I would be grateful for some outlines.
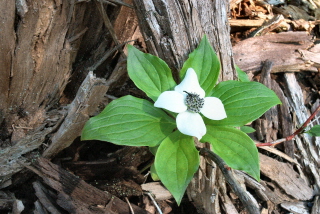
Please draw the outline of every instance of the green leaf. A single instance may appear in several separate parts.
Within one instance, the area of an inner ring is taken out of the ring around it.
[[[271,90],[262,84],[257,82],[249,82],[229,81],[225,81],[220,83],[215,87],[211,96],[216,97],[220,99],[224,105],[227,116],[224,120],[217,121],[205,119],[205,123],[208,124],[222,126],[232,126],[239,127],[244,125],[258,118],[263,114],[269,109],[274,106],[281,103],[281,102],[275,93]]]
[[[165,137],[171,133],[176,126],[175,121],[160,109],[154,107],[153,104],[148,101],[130,96],[125,96],[113,101],[98,115],[92,118],[86,123],[82,133],[81,140],[98,140],[111,142],[118,145],[141,146],[157,146]]]
[[[154,147],[149,147],[149,151],[155,156],[158,148],[160,146],[158,145]]]
[[[163,91],[173,90],[176,84],[172,76],[171,70],[165,62],[159,58],[150,54],[143,53],[134,47],[128,44],[128,57],[127,68],[129,76],[136,86],[143,91],[144,91],[154,102]]]
[[[214,87],[216,83],[219,76],[220,70],[220,63],[218,58],[216,54],[210,44],[206,36],[204,36],[201,41],[198,47],[191,53],[190,52],[189,58],[185,62],[180,72],[180,78],[183,79],[188,68],[193,68],[197,74],[199,81],[201,87],[206,91],[206,95],[208,95]]]
[[[178,130],[173,133],[166,138],[165,138],[158,148],[155,159],[155,165],[156,171],[158,175],[162,182],[166,187],[172,194],[179,205],[186,189],[194,174],[197,170],[199,166],[199,154],[195,147],[194,142],[192,137],[181,134]]]
[[[320,136],[320,125],[315,125],[309,130],[305,132],[313,136]]]
[[[210,142],[213,148],[213,152],[219,156],[225,161],[227,165],[234,169],[240,170],[244,171],[259,181],[260,179],[260,172],[258,151],[254,143],[251,138],[244,133],[237,129],[231,127],[227,127],[213,126],[208,125],[206,135],[200,140],[203,142]]]
[[[239,80],[242,82],[250,82],[249,78],[245,72],[240,69],[236,64],[235,67],[235,68],[238,75]]]
[[[153,163],[150,168],[150,170],[151,178],[155,181],[159,181],[160,179],[157,174],[156,171],[155,166]]]
[[[248,134],[248,133],[252,133],[256,131],[254,128],[247,126],[241,126],[240,129],[241,131]]]

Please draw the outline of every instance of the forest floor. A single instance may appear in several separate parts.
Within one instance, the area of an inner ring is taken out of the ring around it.
[[[41,159],[36,165],[16,174],[15,185],[6,190],[8,194],[0,197],[13,199],[9,193],[14,194],[14,198],[20,200],[24,206],[24,213],[32,213],[35,208],[40,213],[68,213],[72,210],[84,209],[81,213],[108,213],[112,213],[112,209],[107,207],[99,207],[83,208],[81,204],[62,203],[73,197],[83,197],[87,200],[102,200],[102,198],[92,198],[92,194],[103,194],[92,187],[106,191],[124,202],[121,206],[127,206],[127,201],[138,206],[134,208],[135,213],[144,213],[138,207],[151,213],[158,213],[153,198],[146,192],[150,190],[157,199],[157,204],[164,214],[172,213],[177,214],[198,213],[197,206],[191,202],[186,194],[182,201],[181,206],[177,205],[171,196],[159,183],[152,180],[149,174],[149,168],[153,161],[153,157],[147,148],[143,147],[138,148],[118,146],[108,142],[92,141],[80,141],[80,136],[67,148],[54,157],[51,161],[54,165]],[[230,38],[234,46],[235,58],[236,62],[242,70],[246,71],[252,80],[261,81],[261,62],[269,59],[268,55],[251,61],[238,61],[244,53],[250,59],[252,53],[256,55],[262,47],[260,45],[254,52],[252,43],[247,42],[268,34],[268,39],[258,41],[263,46],[277,37],[272,37],[282,32],[295,32],[300,31],[307,32],[306,36],[299,39],[304,38],[310,43],[311,39],[307,35],[313,35],[312,44],[317,45],[320,41],[319,21],[320,17],[320,8],[311,11],[310,5],[296,6],[297,1],[290,1],[290,4],[271,5],[263,1],[247,1],[231,1],[230,19],[231,31]],[[311,109],[319,97],[320,78],[319,73],[319,58],[311,59],[316,65],[311,68],[292,71],[289,65],[285,68],[281,67],[282,63],[274,60],[274,68],[280,71],[272,73],[272,78],[283,86],[284,76],[282,70],[286,69],[290,72],[296,72],[296,76],[305,96],[305,103]],[[137,89],[127,75],[123,75],[117,82],[112,85],[100,106],[100,110],[110,102],[115,99],[128,94],[138,97],[146,97],[143,93]],[[233,202],[239,213],[245,213],[244,209],[236,196],[230,193]],[[283,206],[277,206],[272,210],[276,213],[288,213],[293,211]],[[0,212],[20,213],[19,211],[7,210],[3,204]],[[297,37],[286,34],[288,44]],[[74,182],[81,183],[82,187],[75,192]],[[68,189],[73,195],[62,194],[60,189]],[[310,206],[310,212],[312,205],[311,201],[305,200],[306,207]],[[262,140],[255,133],[251,136],[256,140]],[[58,178],[65,175],[65,179],[62,183]],[[274,138],[265,136],[264,142]],[[270,152],[262,151],[262,153],[273,156]],[[260,65],[256,67],[250,67],[251,63]],[[266,203],[261,202],[262,206],[267,207]],[[280,145],[279,150],[285,150]],[[19,205],[15,205],[17,210]],[[60,201],[59,205],[56,201]]]

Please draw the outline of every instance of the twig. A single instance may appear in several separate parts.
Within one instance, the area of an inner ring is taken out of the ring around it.
[[[206,148],[198,148],[200,155],[204,156],[209,158],[215,162],[222,172],[226,180],[230,186],[231,188],[239,198],[241,202],[242,202],[244,206],[250,214],[260,214],[259,208],[255,201],[252,200],[252,199],[247,193],[241,186],[237,180],[236,180],[231,171],[227,166],[226,168],[227,165],[220,157],[208,149]]]
[[[121,49],[119,48],[121,48],[126,44],[132,41],[135,41],[133,40],[129,41],[123,43],[116,46],[112,49],[107,51],[95,64],[88,68],[89,71],[95,71],[97,67],[98,67],[112,54],[116,51],[121,51]]]
[[[158,214],[163,214],[160,208],[157,203],[149,192],[147,194],[151,199],[153,203],[157,209],[157,211],[160,213]]]
[[[113,27],[107,15],[104,7],[103,6],[102,2],[100,0],[99,2],[95,1],[96,4],[98,8],[99,12],[100,12],[104,22],[105,27],[109,30],[110,35],[111,35],[113,40],[116,45],[116,46],[120,45]],[[126,56],[122,50],[119,50],[122,57],[126,58]]]
[[[135,213],[127,197],[125,197],[125,199],[129,206],[131,214],[135,214]]]
[[[129,8],[133,9],[135,8],[131,5],[126,3],[119,0],[109,0],[105,2],[113,2],[117,4],[119,4],[123,6],[129,7]]]
[[[302,133],[303,131],[320,110],[320,105],[319,105],[309,118],[303,123],[303,125],[292,134],[291,135],[286,137],[286,138],[279,139],[275,141],[271,142],[263,143],[256,143],[257,148],[258,147],[265,146],[276,146],[278,144],[283,142],[292,140],[295,136]]]

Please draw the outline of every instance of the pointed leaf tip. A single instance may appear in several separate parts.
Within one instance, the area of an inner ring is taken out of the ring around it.
[[[158,149],[156,154],[155,161],[155,165],[156,171],[158,175],[162,182],[165,186],[171,193],[174,197],[179,206],[186,189],[192,178],[194,174],[198,169],[199,165],[199,154],[194,145],[193,138],[182,134],[178,131],[176,131],[163,140]]]

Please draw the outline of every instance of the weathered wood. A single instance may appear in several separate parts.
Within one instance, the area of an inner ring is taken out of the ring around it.
[[[262,66],[261,62],[268,60],[272,61],[274,63],[272,71],[273,73],[282,72],[289,72],[310,71],[317,72],[319,67],[316,63],[309,62],[308,59],[302,59],[300,53],[296,51],[299,49],[306,50],[312,46],[313,44],[312,36],[304,32],[289,32],[285,33],[282,33],[251,38],[242,41],[233,47],[235,62],[241,69],[247,72],[257,72],[261,70]]]
[[[82,76],[86,77],[89,69],[94,68],[101,76],[101,66],[105,74],[106,53],[110,57],[116,52],[110,49],[112,41],[105,39],[105,31],[101,17],[92,15],[98,12],[93,2],[89,2],[74,4],[74,2],[51,1],[17,1],[17,10],[19,17],[15,19],[15,2],[0,2],[1,9],[6,12],[1,14],[1,29],[5,29],[0,36],[2,41],[8,41],[0,44],[1,48],[0,53],[2,57],[0,73],[0,125],[1,129],[0,138],[1,151],[0,164],[1,168],[0,175],[0,183],[2,187],[5,182],[10,181],[10,176],[23,168],[18,162],[26,163],[28,161],[21,156],[39,148],[50,133],[54,132],[57,126],[51,127],[53,122],[58,120],[51,120],[48,110],[59,105],[58,100],[62,98],[62,102],[69,102],[62,94],[71,77],[70,73],[75,60],[74,77],[78,79],[65,91],[68,98],[72,97],[72,94],[82,82]],[[84,124],[92,114],[106,91],[103,84],[112,85],[125,71],[125,63],[120,60],[107,82],[96,79],[88,85],[81,88],[82,96],[77,98],[69,108],[68,116],[58,131],[51,139],[50,148],[45,151],[44,156],[52,157],[64,148],[71,144],[73,140],[81,134],[81,130]],[[136,30],[137,23],[133,23],[122,37],[123,41],[130,39]],[[76,60],[76,54],[90,56],[88,60]],[[116,22],[117,28],[117,33],[121,34],[122,29],[127,27]],[[55,117],[61,117],[61,122],[65,115],[59,115]],[[125,17],[130,20],[130,15]],[[2,143],[5,138],[6,144]]]
[[[299,202],[285,202],[281,204],[281,207],[285,209],[290,212],[295,213],[309,213],[309,208],[307,202],[297,201]]]
[[[273,7],[273,11],[278,14],[281,14],[287,18],[291,18],[293,20],[303,19],[306,20],[314,20],[314,17],[310,16],[307,12],[307,11],[294,5],[287,5],[283,7]],[[312,7],[314,6],[309,5]]]
[[[311,214],[315,214],[320,213],[320,203],[319,196],[316,196],[313,203],[314,203],[312,209]]]
[[[37,181],[33,183],[33,187],[35,191],[35,195],[36,195],[39,201],[44,207],[48,212],[58,214],[63,213],[63,210],[55,204],[52,202],[56,201],[56,197],[55,195],[48,190],[38,181]],[[52,198],[53,195],[55,198]]]
[[[41,204],[39,200],[37,200],[34,204],[35,208],[34,209],[34,214],[49,214],[48,212],[42,204]]]
[[[12,69],[12,62],[13,58],[16,39],[14,30],[15,14],[15,1],[0,1],[0,7],[4,11],[0,15],[1,22],[0,23],[0,29],[2,29],[0,35],[0,50],[0,63],[1,67],[0,72],[0,101],[1,99],[0,106],[0,124],[1,124],[8,110],[8,103],[7,101],[9,92],[8,89],[10,86],[10,78],[12,75],[13,70]]]
[[[88,184],[74,175],[65,170],[58,166],[52,163],[48,160],[43,158],[39,158],[36,163],[34,163],[33,167],[29,167],[29,169],[36,173],[42,178],[45,183],[60,193],[58,197],[58,204],[71,213],[86,213],[81,211],[81,208],[84,207],[89,210],[94,209],[95,213],[110,213],[114,212],[119,214],[123,213],[124,214],[130,213],[129,206],[124,202],[118,198],[105,191],[100,190]],[[132,206],[136,214],[147,214],[147,212],[139,207],[132,205]],[[106,205],[108,205],[107,210],[103,210]]]
[[[296,153],[297,158],[301,165],[308,173],[308,178],[309,176],[313,177],[312,181],[316,188],[320,188],[320,172],[319,165],[320,159],[319,154],[320,146],[319,148],[320,142],[320,138],[314,138],[307,134],[303,134],[295,138],[296,148],[297,146],[298,153]],[[286,87],[285,93],[289,98],[288,100],[297,121],[297,124],[293,124],[298,127],[306,121],[310,114],[304,104],[304,98],[303,93],[296,79],[295,74],[289,73],[284,73]],[[311,179],[308,180],[311,181]]]
[[[249,37],[253,37],[265,35],[270,32],[281,26],[280,25],[284,22],[284,19],[282,15],[276,15],[271,18],[271,19],[267,21],[261,26],[249,34]]]
[[[24,209],[25,208],[22,201],[15,198],[15,196],[13,193],[9,192],[0,191],[0,211],[1,213],[5,213],[20,214]]]
[[[46,1],[37,1],[28,2],[24,7],[27,11],[24,16],[20,16],[21,20],[10,26],[5,28],[8,35],[13,35],[4,44],[11,49],[5,52],[10,55],[11,59],[6,56],[6,64],[10,64],[10,68],[2,68],[6,75],[1,76],[2,80],[9,81],[0,87],[6,87],[5,91],[6,98],[1,100],[2,105],[8,109],[6,113],[6,127],[16,124],[30,128],[38,127],[45,118],[43,115],[44,110],[57,102],[68,80],[71,71],[72,55],[73,55],[71,45],[66,39],[68,36],[68,30],[73,27],[68,19],[69,13],[73,12],[70,4],[61,4],[57,1],[50,0]],[[14,11],[16,7],[7,8],[7,6],[14,3],[14,1],[9,2],[4,2],[8,5],[1,8],[8,13],[7,20],[11,18],[15,19]],[[25,129],[12,130],[12,139],[19,140],[25,136]],[[14,46],[10,43],[14,39]]]
[[[256,20],[246,19],[245,20],[241,19],[230,19],[229,21],[231,28],[234,27],[239,27],[248,28],[259,27],[263,24],[265,20],[261,19]]]
[[[141,186],[143,190],[149,192],[153,195],[154,195],[155,200],[159,200],[159,201],[163,200],[167,200],[172,198],[172,194],[163,186],[162,186],[160,182],[150,182],[148,183],[142,184]]]
[[[263,156],[261,160],[261,172],[272,181],[261,181],[264,187],[263,191],[266,196],[261,195],[258,197],[268,202],[269,211],[274,210],[277,205],[286,201],[301,200],[299,201],[310,200],[313,196],[313,187],[319,188],[319,169],[318,171],[319,156],[317,151],[319,151],[319,144],[318,140],[305,134],[295,138],[295,143],[296,147],[294,156],[292,148],[288,148],[285,141],[284,145],[286,153],[297,160],[290,160],[280,154],[280,157],[285,158],[295,164],[299,163],[297,167],[299,174],[293,170],[292,166],[284,163],[280,163],[274,159]],[[316,45],[314,48],[310,48],[313,43],[310,36],[302,32],[298,33],[291,33],[285,38],[289,33],[258,37],[256,40],[252,38],[245,40],[234,47],[236,61],[243,70],[256,72],[262,68],[263,62],[267,59],[272,61],[274,65],[271,72],[288,71],[290,72],[295,71],[310,70],[315,72],[318,68],[318,56],[315,54],[319,52]],[[283,138],[293,133],[293,128],[298,128],[310,115],[308,109],[304,106],[305,102],[303,93],[293,73],[284,73],[285,84],[280,89],[275,81],[267,77],[265,72],[261,74],[261,81],[275,91],[284,105],[277,107],[279,120],[280,124],[275,124]],[[288,38],[291,38],[291,43],[285,44]],[[250,45],[254,49],[245,50]],[[271,135],[270,128],[265,133]],[[266,128],[260,126],[258,130]],[[295,65],[299,65],[296,68],[292,69]],[[301,67],[299,63],[305,63]],[[275,118],[269,118],[271,122]],[[298,39],[297,35],[302,35]],[[296,124],[293,122],[297,120]]]
[[[109,180],[122,178],[125,179],[132,179],[138,183],[143,183],[145,179],[141,174],[137,168],[143,163],[151,158],[152,154],[149,152],[147,147],[125,147],[108,156],[105,161],[70,161],[62,165],[67,168],[82,179],[85,180]]]
[[[61,123],[64,117],[61,114],[61,118],[54,127],[45,128],[46,123],[32,132],[26,137],[20,140],[14,145],[0,150],[0,184],[5,182],[15,173],[21,170],[23,167],[20,162],[24,163],[29,162],[23,155],[33,150],[38,148],[44,141],[47,135],[56,130]]]
[[[200,154],[208,157],[215,162],[220,169],[231,188],[237,195],[243,204],[247,211],[251,214],[259,214],[259,206],[255,200],[251,197],[249,195],[247,191],[242,188],[240,184],[235,178],[232,173],[232,171],[228,169],[226,163],[217,155],[209,150],[205,148],[201,148],[203,149],[200,149]],[[227,205],[229,204],[228,202]]]
[[[226,80],[234,78],[235,74],[232,56],[231,43],[230,44],[229,33],[230,31],[227,16],[227,11],[228,3],[224,1],[210,1],[206,0],[201,2],[194,0],[172,1],[163,0],[161,1],[150,1],[134,0],[141,31],[145,39],[149,53],[156,55],[165,60],[173,71],[177,73],[182,67],[183,63],[187,58],[189,53],[196,48],[203,35],[206,34],[218,55],[222,64],[221,68],[222,70],[220,79]]]
[[[1,2],[1,7],[4,11],[1,15],[1,29],[0,60],[1,64],[0,75],[0,124],[1,131],[0,136],[1,152],[0,164],[1,168],[0,175],[0,184],[11,178],[9,177],[22,168],[16,161],[26,162],[21,156],[39,147],[51,132],[56,131],[52,124],[58,120],[46,121],[50,117],[47,113],[48,110],[59,105],[59,100],[69,80],[73,62],[78,52],[81,40],[87,30],[88,19],[83,18],[95,12],[86,10],[90,3],[86,4],[51,0],[37,1],[16,1],[16,8],[15,1]],[[101,29],[98,30],[86,45],[88,52],[89,46],[101,40]],[[63,115],[59,116],[63,119]]]
[[[291,165],[281,162],[262,154],[260,154],[260,163],[261,173],[266,176],[271,180],[275,182],[282,190],[286,192],[286,194],[298,200],[305,201],[310,200],[313,196],[313,189],[309,186],[308,181],[303,180],[296,171],[293,170]]]
[[[281,100],[282,104],[273,107],[269,110],[260,118],[255,122],[255,127],[257,131],[256,133],[259,141],[265,140],[265,142],[271,142],[276,140],[280,137],[286,137],[290,135],[294,132],[292,124],[291,114],[290,116],[288,101],[284,94],[279,85],[276,81],[271,78],[270,74],[272,71],[273,62],[268,60],[263,63],[263,68],[260,77],[260,82],[265,85],[276,93],[280,100]],[[294,155],[294,146],[292,141],[287,141],[284,145],[285,150],[286,154],[293,158]]]
[[[77,138],[81,133],[81,131],[89,118],[96,110],[104,95],[108,91],[108,86],[104,79],[96,78],[91,71],[83,82],[79,89],[77,94],[74,100],[69,107],[68,114],[59,129],[54,135],[51,140],[51,144],[48,149],[47,148],[43,154],[43,157],[50,158],[54,157],[58,153],[65,148],[71,145],[75,138]]]

